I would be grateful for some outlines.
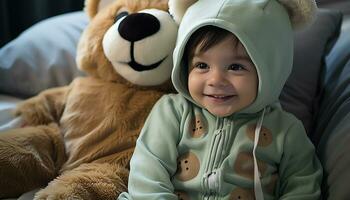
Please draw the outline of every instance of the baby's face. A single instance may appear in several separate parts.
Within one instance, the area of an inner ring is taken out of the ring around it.
[[[195,101],[213,114],[220,117],[228,116],[250,105],[256,99],[258,84],[258,76],[254,65],[247,54],[243,45],[232,35],[227,37],[223,40],[206,51],[202,52],[199,52],[199,47],[195,50],[193,58],[189,60],[189,71],[188,86],[190,94]]]

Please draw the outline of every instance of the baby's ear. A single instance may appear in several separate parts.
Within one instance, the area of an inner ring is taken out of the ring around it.
[[[199,0],[169,0],[168,4],[169,6],[169,12],[173,17],[175,21],[179,24],[187,9],[188,8],[196,2]]]
[[[312,22],[314,18],[316,13],[317,7],[315,0],[278,0],[286,9],[289,15],[290,20],[292,24],[293,29],[298,29],[302,28]]]
[[[110,4],[118,0],[85,0],[85,2],[84,9],[86,13],[87,13],[91,20],[100,10],[101,10]]]

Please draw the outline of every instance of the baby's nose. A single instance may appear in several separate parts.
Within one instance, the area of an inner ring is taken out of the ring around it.
[[[208,83],[210,86],[219,87],[223,87],[228,85],[229,83],[229,82],[226,77],[226,74],[221,70],[213,70],[210,75],[210,77]]]

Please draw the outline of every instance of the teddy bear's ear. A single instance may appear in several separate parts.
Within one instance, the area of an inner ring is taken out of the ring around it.
[[[170,13],[173,17],[175,21],[179,24],[181,20],[187,9],[188,8],[196,2],[199,0],[169,0],[168,4],[169,6],[169,11]]]
[[[311,22],[312,22],[314,18],[316,13],[317,7],[315,0],[277,0],[287,9],[292,25],[293,29],[299,29],[305,26]]]
[[[90,18],[90,19],[94,17],[97,13],[105,7],[114,2],[118,0],[85,0],[85,4],[84,9],[86,13],[87,13]]]

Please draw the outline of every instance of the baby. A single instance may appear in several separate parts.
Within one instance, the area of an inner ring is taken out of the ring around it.
[[[118,199],[242,199],[267,199],[319,199],[322,174],[322,168],[315,154],[314,147],[308,138],[301,122],[281,108],[278,98],[285,82],[291,71],[293,56],[293,33],[290,19],[284,6],[278,0],[201,0],[192,5],[187,11],[180,24],[177,44],[174,53],[174,67],[172,75],[172,81],[179,94],[166,95],[158,101],[148,118],[137,142],[135,151],[130,164],[129,193],[122,193]]]

